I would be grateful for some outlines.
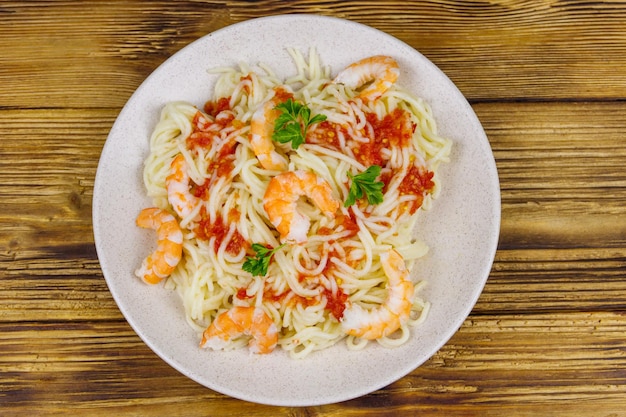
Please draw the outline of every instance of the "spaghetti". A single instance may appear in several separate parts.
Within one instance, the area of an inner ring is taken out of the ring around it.
[[[250,338],[276,337],[276,344],[298,359],[345,339],[349,349],[362,349],[372,339],[389,348],[408,341],[409,329],[425,319],[429,304],[416,295],[423,282],[413,283],[407,273],[429,248],[412,235],[420,209],[428,209],[440,190],[437,173],[440,162],[447,162],[452,143],[439,135],[428,104],[396,85],[397,65],[389,57],[372,57],[354,64],[334,78],[313,49],[306,58],[296,50],[288,50],[296,65],[296,75],[283,81],[267,66],[213,69],[218,76],[213,97],[201,110],[184,101],[166,104],[150,139],[150,152],[144,164],[144,185],[155,206],[176,216],[182,235],[182,258],[166,281],[166,287],[176,290],[182,299],[188,324],[202,336],[202,347],[243,348]],[[275,141],[279,130],[291,130],[281,136],[286,138],[301,135],[302,143]],[[271,340],[256,340],[257,352],[272,351]],[[379,200],[371,202],[368,192],[379,193]],[[262,322],[264,331],[253,328]]]

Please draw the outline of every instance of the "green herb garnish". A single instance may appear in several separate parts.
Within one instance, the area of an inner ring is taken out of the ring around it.
[[[256,252],[256,256],[252,257],[247,257],[242,266],[243,270],[250,273],[254,276],[265,276],[268,270],[270,261],[274,253],[286,244],[283,244],[274,249],[270,249],[263,245],[258,243],[252,244],[252,249]]]
[[[290,98],[286,101],[277,105],[274,109],[281,111],[281,113],[275,121],[272,139],[278,142],[283,143],[291,142],[292,148],[297,149],[301,144],[305,142],[306,133],[310,125],[326,120],[326,116],[322,114],[318,114],[311,118],[311,110],[304,104],[297,102]]]
[[[383,196],[382,190],[384,183],[375,179],[380,175],[381,167],[377,165],[372,165],[363,172],[354,176],[348,171],[348,176],[352,181],[348,195],[348,197],[344,204],[345,208],[355,204],[356,200],[361,198],[365,195],[369,203],[373,205],[382,203],[384,197]]]

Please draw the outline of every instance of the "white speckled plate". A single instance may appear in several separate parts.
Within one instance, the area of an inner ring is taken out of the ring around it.
[[[378,30],[349,21],[312,15],[288,15],[251,20],[230,26],[205,36],[176,53],[148,77],[129,100],[112,128],[103,150],[96,177],[93,205],[94,236],[100,263],[109,288],[120,309],[132,327],[151,349],[177,370],[209,388],[240,399],[272,405],[305,406],[343,401],[369,393],[402,378],[431,357],[456,332],[472,309],[488,277],[496,250],[500,221],[500,192],[495,162],[486,136],[472,109],[453,83],[425,57],[406,44]],[[207,73],[207,68],[234,65],[240,62],[267,63],[283,77],[295,74],[295,69],[286,47],[293,47],[305,52],[315,46],[324,63],[331,66],[333,74],[358,59],[375,54],[392,55],[402,68],[398,83],[430,102],[441,133],[454,141],[451,162],[441,167],[443,191],[432,210],[421,217],[418,234],[432,249],[414,272],[429,282],[421,294],[433,304],[427,321],[415,330],[409,342],[397,349],[385,349],[374,343],[362,351],[348,351],[343,343],[300,360],[293,360],[278,350],[269,355],[251,355],[246,349],[232,352],[217,352],[199,349],[196,336],[186,323],[178,295],[159,286],[147,286],[132,273],[154,246],[154,237],[134,225],[139,210],[152,204],[145,194],[142,181],[142,164],[149,151],[148,139],[164,103],[184,99],[200,106],[211,97],[215,76]]]

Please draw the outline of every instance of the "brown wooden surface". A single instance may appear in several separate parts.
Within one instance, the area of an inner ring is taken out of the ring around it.
[[[40,415],[303,416],[459,415],[474,416],[626,416],[626,4],[622,2],[532,1],[305,1],[122,1],[98,2],[58,1],[0,2],[0,415]],[[326,14],[349,19],[384,30],[415,47],[448,74],[472,104],[491,142],[499,171],[502,193],[501,239],[492,272],[483,293],[466,323],[438,353],[410,375],[379,391],[345,403],[303,408],[259,406],[227,397],[192,382],[164,363],[137,337],[121,315],[106,286],[95,253],[91,222],[91,203],[96,165],[111,125],[127,99],[146,76],[173,53],[200,36],[230,24],[255,17],[289,12]]]

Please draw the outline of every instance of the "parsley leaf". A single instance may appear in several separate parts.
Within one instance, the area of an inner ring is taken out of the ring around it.
[[[285,245],[285,244],[279,246],[273,249],[269,249],[265,246],[258,243],[252,244],[252,249],[256,252],[256,256],[252,257],[246,257],[246,259],[242,266],[243,270],[250,273],[254,276],[265,276],[268,271],[270,261],[274,253]]]
[[[290,98],[288,100],[275,106],[274,109],[281,111],[274,124],[274,132],[271,138],[277,142],[284,143],[291,142],[292,148],[297,149],[301,144],[305,142],[306,133],[310,125],[326,120],[326,116],[322,114],[318,114],[311,118],[311,110],[305,105]]]
[[[354,176],[348,171],[348,176],[352,181],[348,195],[348,197],[344,204],[345,208],[355,204],[356,200],[365,197],[367,198],[369,204],[373,205],[382,203],[384,197],[383,196],[382,190],[384,183],[375,179],[380,175],[381,167],[377,165],[372,165],[363,172]]]

